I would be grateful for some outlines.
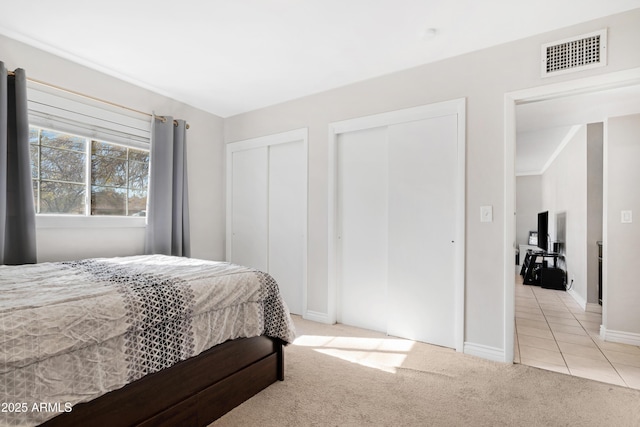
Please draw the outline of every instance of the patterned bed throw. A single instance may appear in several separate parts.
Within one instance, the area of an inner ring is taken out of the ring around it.
[[[170,366],[230,339],[267,335],[291,343],[295,335],[291,318],[275,282],[268,274],[233,264],[159,255],[91,259],[79,261],[0,267],[0,417],[0,426],[33,426],[70,409],[74,404],[90,400],[144,376]]]

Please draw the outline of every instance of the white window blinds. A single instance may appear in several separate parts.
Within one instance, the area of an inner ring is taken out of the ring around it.
[[[107,141],[136,148],[149,149],[151,119],[148,115],[97,101],[71,93],[60,90],[29,86],[27,93],[30,124],[41,127],[82,136],[98,140]]]

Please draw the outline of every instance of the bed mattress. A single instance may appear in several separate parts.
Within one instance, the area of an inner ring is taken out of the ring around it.
[[[160,255],[116,258],[100,258],[77,261],[0,267],[0,405],[0,425],[17,426],[36,425],[62,412],[70,411],[75,404],[90,400],[144,376],[170,366],[230,339],[266,335],[291,343],[295,336],[292,320],[275,282],[268,274],[234,264]]]

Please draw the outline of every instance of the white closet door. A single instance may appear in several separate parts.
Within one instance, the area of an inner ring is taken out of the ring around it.
[[[269,273],[277,282],[281,295],[292,313],[305,315],[307,262],[307,129],[299,129],[292,131],[230,143],[227,148],[227,260]]]
[[[244,265],[264,271],[268,271],[268,147],[263,147],[248,150],[236,151],[231,154],[232,183],[231,194],[231,256],[229,261],[240,265]]]
[[[458,221],[458,114],[443,114],[362,130],[345,131],[337,135],[336,145],[337,273],[337,319],[343,323],[386,332],[391,335],[456,348],[456,295],[456,237]]]
[[[387,140],[385,127],[340,134],[337,143],[337,160],[338,192],[337,196],[338,238],[338,321],[342,323],[385,332],[387,325],[387,231],[388,225],[387,202]]]
[[[456,220],[457,144],[457,115],[450,115],[395,125],[388,127],[389,149],[389,235],[388,240],[389,252],[388,283],[389,307],[388,334],[449,347],[455,347],[455,288],[454,273]]]
[[[303,278],[305,274],[306,210],[306,188],[307,184],[306,173],[306,153],[303,140],[269,146],[269,153],[269,264],[268,271],[277,282],[281,293],[291,312],[295,314],[303,314]]]

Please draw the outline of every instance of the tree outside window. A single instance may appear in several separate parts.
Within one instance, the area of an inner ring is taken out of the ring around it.
[[[141,216],[145,214],[148,183],[149,159],[149,151],[91,139],[36,127],[30,127],[30,141],[34,197],[37,214],[101,215]]]

